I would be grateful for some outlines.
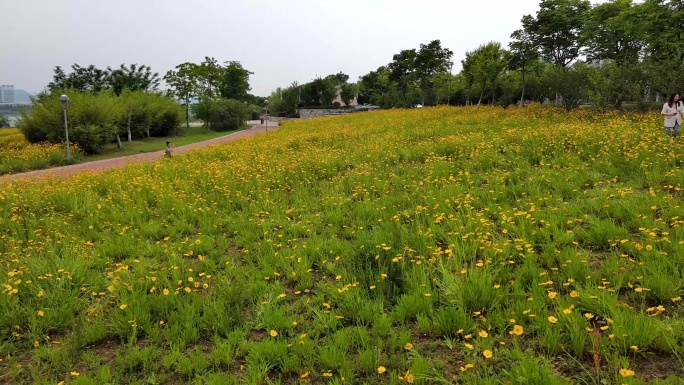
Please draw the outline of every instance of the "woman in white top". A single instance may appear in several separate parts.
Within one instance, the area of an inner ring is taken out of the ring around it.
[[[665,103],[661,112],[664,117],[664,123],[665,131],[668,136],[672,134],[675,139],[679,133],[680,127],[682,123],[682,114],[684,111],[684,109],[680,100],[680,96],[677,92],[670,97],[667,103]]]

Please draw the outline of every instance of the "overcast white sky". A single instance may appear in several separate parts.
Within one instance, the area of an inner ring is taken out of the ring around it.
[[[341,71],[349,75],[351,81],[391,61],[393,54],[438,39],[454,52],[454,73],[458,72],[465,53],[488,41],[497,41],[507,45],[511,33],[519,27],[523,14],[535,14],[540,0],[352,0],[340,1],[318,0],[0,0],[0,84],[13,84],[16,88],[34,92],[40,91],[51,81],[53,68],[58,65],[68,69],[72,63],[102,67],[134,63],[149,65],[162,76],[181,62],[201,62],[206,55],[221,61],[238,61],[255,74],[251,77],[252,93],[265,97],[278,86],[287,86],[293,81],[307,83],[318,75],[323,76]]]

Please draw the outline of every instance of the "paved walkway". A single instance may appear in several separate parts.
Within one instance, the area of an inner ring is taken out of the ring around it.
[[[39,180],[57,176],[64,177],[82,171],[102,171],[113,168],[124,167],[130,163],[148,162],[161,159],[164,155],[164,149],[158,151],[120,157],[53,168],[8,175],[0,177],[0,182],[15,180]],[[173,152],[174,156],[185,153],[193,149],[230,141],[252,136],[262,133],[266,131],[266,126],[257,121],[247,121],[252,128],[213,139],[174,148]],[[268,129],[277,128],[278,124],[274,122],[268,122]]]

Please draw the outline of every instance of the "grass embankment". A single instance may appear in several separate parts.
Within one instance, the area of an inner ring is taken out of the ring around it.
[[[231,134],[236,131],[224,132],[207,131],[205,127],[182,127],[178,136],[168,137],[158,137],[138,139],[128,142],[122,137],[123,148],[118,148],[116,142],[105,146],[101,153],[88,156],[83,155],[77,146],[72,145],[72,162],[67,162],[65,158],[65,146],[61,144],[31,144],[26,141],[22,133],[17,129],[0,129],[0,175],[48,168],[70,164],[88,162],[163,150],[166,146],[166,141],[171,141],[176,147],[208,140]],[[242,129],[250,128],[245,125]]]
[[[64,180],[9,185],[0,192],[0,276],[5,277],[0,296],[0,382],[49,384],[194,383],[369,383],[562,384],[566,383],[675,384],[683,373],[684,322],[681,298],[684,266],[684,207],[682,203],[682,144],[663,136],[658,115],[596,115],[530,109],[448,108],[377,112],[337,118],[290,122],[276,132],[196,151],[173,159]]]
[[[100,160],[132,155],[149,152],[164,150],[166,146],[166,141],[170,141],[177,147],[213,139],[236,132],[237,131],[221,132],[209,131],[203,126],[193,126],[191,127],[182,127],[180,135],[172,137],[161,137],[137,139],[131,142],[126,141],[122,137],[122,142],[123,148],[119,149],[117,144],[113,143],[106,146],[100,154],[89,156],[84,159],[86,161]],[[251,128],[245,125],[241,129]]]

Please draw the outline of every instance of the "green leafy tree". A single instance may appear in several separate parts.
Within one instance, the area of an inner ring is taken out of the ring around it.
[[[248,97],[248,93],[251,89],[249,79],[253,73],[242,67],[241,63],[236,61],[231,61],[226,63],[226,66],[222,69],[222,73],[220,77],[219,91],[222,98],[239,100],[240,101],[247,101]]]
[[[340,86],[340,98],[345,105],[345,106],[349,107],[354,99],[358,93],[358,85],[346,83]]]
[[[588,91],[590,70],[586,63],[581,62],[577,62],[572,65],[565,67],[555,67],[556,75],[556,86],[557,92],[561,95],[563,104],[567,111],[577,108],[588,96]]]
[[[582,38],[582,33],[591,3],[587,0],[541,0],[540,8],[535,17],[526,14],[522,19],[523,30],[539,48],[542,57],[560,67],[565,67],[577,58],[583,45]]]
[[[417,52],[414,48],[409,50],[403,50],[393,56],[393,61],[386,66],[390,72],[389,80],[397,84],[397,87],[400,91],[403,97],[405,105],[408,106],[408,94],[415,85],[414,83],[416,78],[416,66],[415,64]]]
[[[538,52],[532,38],[528,33],[521,29],[512,33],[511,37],[512,41],[508,44],[509,49],[506,55],[506,62],[508,69],[520,72],[521,78],[521,91],[520,102],[523,103],[525,99],[525,87],[526,75],[530,66],[538,57]]]
[[[684,61],[684,4],[679,0],[645,0],[644,2],[635,6],[635,20],[641,20],[643,24],[646,45],[645,50],[647,61],[656,62],[676,61],[680,62]]]
[[[589,61],[612,60],[620,66],[626,63],[633,64],[637,62],[645,43],[644,28],[644,22],[638,15],[638,8],[634,5],[632,0],[612,0],[605,3],[595,5],[588,13],[587,21],[583,31],[584,39],[587,45],[586,54]]]
[[[107,75],[110,89],[117,95],[121,95],[124,90],[127,89],[134,92],[139,91],[150,92],[156,90],[160,82],[159,74],[152,71],[150,66],[133,64],[128,66],[121,64],[119,68],[113,69],[110,67],[107,68]]]
[[[71,73],[67,74],[60,66],[56,66],[53,72],[53,81],[47,86],[51,90],[64,90],[68,89],[80,92],[90,91],[96,93],[110,89],[111,85],[110,79],[107,71],[99,69],[93,65],[82,67],[77,64],[73,64]]]
[[[440,40],[433,40],[428,45],[420,44],[420,48],[416,53],[413,63],[415,70],[415,75],[423,94],[423,105],[426,105],[426,97],[429,104],[434,104],[434,83],[433,79],[436,74],[441,73],[448,73],[450,66],[450,62],[453,52],[446,48],[442,48]]]
[[[491,42],[479,47],[476,50],[466,53],[466,58],[462,61],[463,71],[466,75],[466,79],[472,84],[478,84],[481,90],[478,105],[482,103],[487,84],[489,84],[492,92],[492,102],[495,98],[494,92],[497,78],[505,68],[504,53],[499,42]]]
[[[177,99],[181,101],[184,106],[186,123],[186,126],[189,127],[189,110],[192,99],[196,97],[198,93],[199,84],[198,79],[198,64],[186,62],[175,67],[175,70],[168,71],[164,77],[166,84],[171,87],[172,93]]]
[[[384,108],[388,107],[389,105],[385,103],[387,94],[390,90],[391,86],[390,75],[390,71],[386,66],[381,66],[376,70],[362,76],[358,84],[359,86],[359,103],[363,104],[370,103],[374,103],[379,105]]]

